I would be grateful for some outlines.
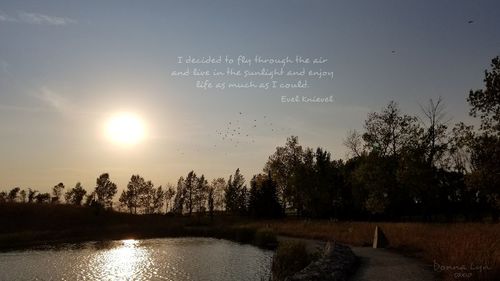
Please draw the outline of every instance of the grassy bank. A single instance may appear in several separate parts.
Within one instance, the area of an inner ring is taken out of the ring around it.
[[[385,223],[351,222],[310,221],[294,220],[268,221],[248,223],[248,227],[268,227],[273,229],[277,234],[305,238],[325,240],[335,240],[355,246],[371,246],[375,227],[380,226],[389,241],[389,247],[405,254],[415,256],[424,260],[446,280],[500,280],[500,224],[468,223],[441,224],[421,223]]]

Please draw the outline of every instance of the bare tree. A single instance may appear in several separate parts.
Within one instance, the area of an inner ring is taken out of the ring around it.
[[[344,146],[348,148],[350,156],[357,157],[361,156],[364,152],[362,135],[358,132],[356,130],[352,130],[350,131],[349,131],[346,137],[343,142]]]

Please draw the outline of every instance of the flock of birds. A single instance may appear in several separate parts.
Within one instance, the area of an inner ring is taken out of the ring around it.
[[[288,132],[292,130],[289,128],[279,127],[269,119],[267,115],[264,115],[259,118],[253,118],[243,112],[238,112],[238,118],[232,120],[225,124],[224,128],[219,129],[214,131],[216,135],[221,141],[232,144],[235,148],[242,144],[250,144],[255,143],[256,139],[254,138],[259,134],[269,133]]]
[[[221,128],[214,131],[217,142],[211,145],[211,149],[217,149],[223,147],[226,151],[223,152],[227,155],[227,149],[229,147],[237,148],[243,145],[248,145],[255,144],[260,136],[267,136],[270,134],[291,134],[292,129],[279,126],[274,122],[271,119],[268,115],[262,115],[258,117],[252,116],[241,111],[237,113],[237,117],[226,123]],[[179,155],[183,156],[187,153],[180,147],[175,150]],[[195,148],[194,151],[199,152],[201,148]]]

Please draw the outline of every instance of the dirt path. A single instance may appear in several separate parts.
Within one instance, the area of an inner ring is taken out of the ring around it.
[[[360,260],[360,265],[355,274],[351,277],[351,281],[425,281],[438,280],[432,270],[431,266],[427,266],[418,260],[400,255],[385,249],[374,249],[370,247],[352,247],[353,252]]]
[[[433,271],[431,265],[427,266],[417,259],[407,257],[393,252],[386,249],[374,249],[370,247],[350,247],[355,255],[359,258],[360,262],[359,267],[349,281],[433,281],[438,280]],[[300,241],[305,243],[308,252],[322,251],[326,243],[324,241],[309,239],[295,238],[284,236],[278,236],[278,241]]]

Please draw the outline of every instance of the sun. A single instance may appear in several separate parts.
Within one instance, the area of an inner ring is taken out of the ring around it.
[[[139,143],[144,140],[146,136],[146,132],[144,123],[142,119],[137,115],[132,113],[120,113],[112,116],[106,123],[105,128],[105,132],[108,139],[113,143],[128,146],[134,145]]]

